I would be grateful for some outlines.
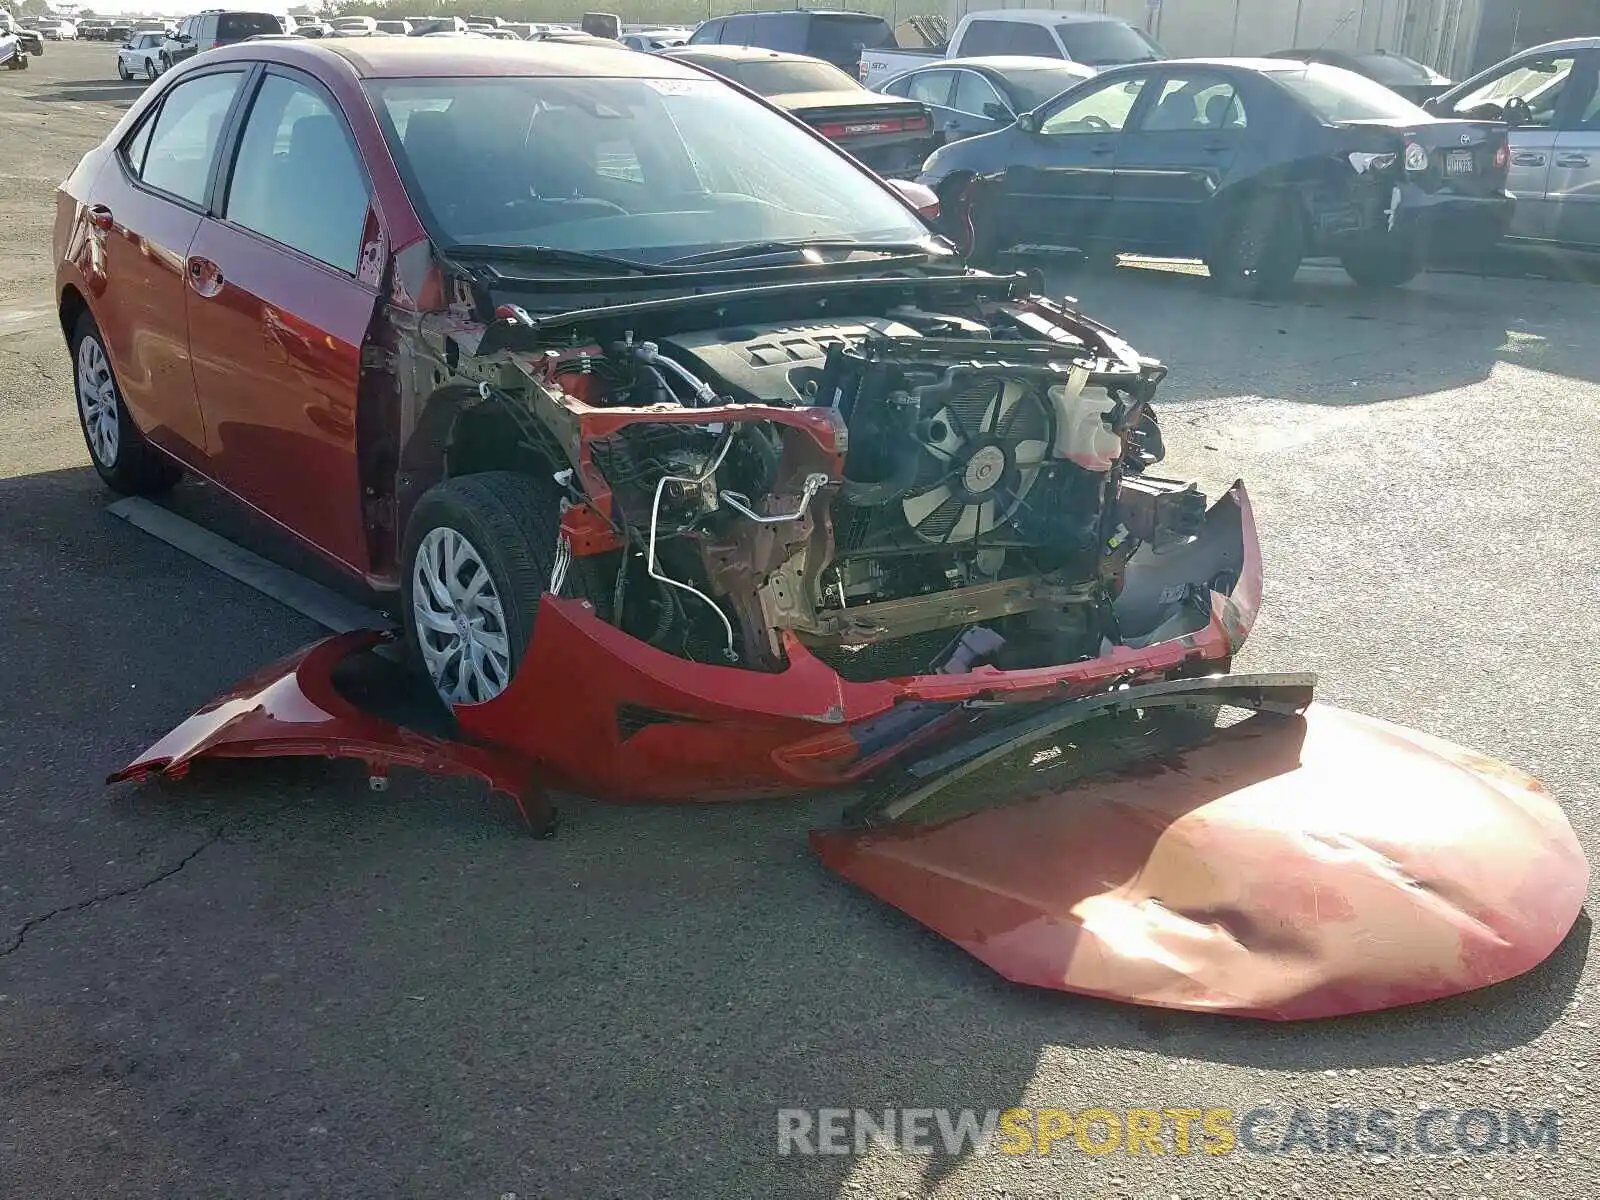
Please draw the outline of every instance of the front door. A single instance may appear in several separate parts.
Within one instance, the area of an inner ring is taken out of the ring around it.
[[[362,250],[369,237],[369,186],[344,118],[331,96],[305,76],[269,67],[251,100],[219,216],[204,220],[189,251],[187,300],[195,380],[210,442],[214,477],[226,488],[357,573],[369,571],[357,458],[356,414],[361,348],[374,313],[378,280],[371,264],[382,255]]]
[[[1010,107],[987,78],[973,70],[955,71],[955,84],[948,111],[939,115],[949,141],[987,133],[1011,124],[1016,118]]]
[[[1553,240],[1565,244],[1600,249],[1600,51],[1590,51],[1581,58],[1570,89],[1570,104],[1565,107],[1553,148],[1548,193],[1553,213]]]
[[[1170,73],[1151,89],[1151,101],[1122,137],[1116,163],[1113,212],[1106,237],[1120,249],[1175,254],[1201,254],[1210,204],[1230,171],[1248,135],[1244,105],[1231,79],[1202,72]]]
[[[1015,230],[1015,241],[1085,249],[1097,244],[1109,224],[1116,158],[1122,133],[1149,80],[1148,74],[1089,84],[1070,92],[1040,112],[1035,132],[1029,134],[1020,159],[1007,170],[1001,227]]]
[[[207,444],[191,365],[185,309],[185,262],[203,216],[227,116],[247,72],[241,67],[192,76],[177,84],[117,150],[118,161],[101,172],[99,213],[90,214],[112,225],[104,235],[105,287],[94,305],[124,400],[140,429],[154,443],[181,460],[202,466]]]
[[[1569,103],[1568,88],[1583,52],[1573,50],[1526,54],[1485,74],[1459,98],[1438,115],[1466,119],[1500,121],[1510,124],[1510,162],[1507,187],[1517,199],[1510,235],[1517,238],[1546,239],[1555,235],[1554,207],[1549,191],[1559,116]]]

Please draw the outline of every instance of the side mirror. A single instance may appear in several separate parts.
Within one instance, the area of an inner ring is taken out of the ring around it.
[[[1011,116],[1010,112],[1004,105],[997,102],[988,102],[983,107],[983,115],[987,118],[996,122],[1009,123]]]
[[[892,188],[921,215],[930,219],[935,218],[939,215],[940,203],[936,194],[925,185],[913,181],[901,179],[887,179],[887,183]]]
[[[1016,120],[1017,126],[1026,133],[1033,134],[1038,132],[1039,126],[1039,119],[1036,113],[1029,111],[1019,115]]]

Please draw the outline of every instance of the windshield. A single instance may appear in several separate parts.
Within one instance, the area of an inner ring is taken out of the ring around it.
[[[371,81],[367,85],[413,195],[435,235],[446,243],[545,247],[607,254],[650,262],[756,241],[823,238],[892,243],[928,240],[928,230],[867,172],[775,113],[715,80],[513,77]]]
[[[1122,22],[1109,20],[1105,21],[1065,22],[1055,27],[1063,45],[1071,60],[1092,66],[1101,66],[1159,59],[1166,57],[1160,46],[1142,32]]]
[[[1306,102],[1324,122],[1331,124],[1353,121],[1388,121],[1408,124],[1432,119],[1419,107],[1405,100],[1378,82],[1342,69],[1318,65],[1313,65],[1302,69],[1270,72],[1270,77]]]
[[[1034,109],[1092,75],[1086,71],[1076,71],[1069,67],[1054,68],[1011,72],[1006,72],[1005,79],[1009,89],[1023,110]]]
[[[766,96],[812,92],[829,92],[861,90],[859,83],[837,68],[822,62],[786,60],[758,60],[726,65],[733,69],[724,72],[753,91]]]

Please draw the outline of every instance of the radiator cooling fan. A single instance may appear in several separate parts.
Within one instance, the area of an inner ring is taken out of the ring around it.
[[[1054,409],[1041,390],[1015,378],[990,377],[956,389],[919,427],[918,436],[924,451],[914,492],[902,499],[904,516],[911,530],[924,541],[943,545],[972,541],[1006,524],[1018,512],[1046,462],[1055,432]]]

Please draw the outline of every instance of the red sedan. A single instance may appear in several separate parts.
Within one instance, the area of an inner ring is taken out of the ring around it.
[[[60,188],[55,243],[60,314],[76,365],[78,413],[99,474],[117,491],[160,493],[186,470],[212,481],[372,588],[398,593],[412,664],[455,714],[456,741],[402,728],[352,706],[333,680],[338,663],[372,638],[333,638],[264,670],[190,719],[116,777],[180,773],[199,755],[344,754],[367,762],[475,774],[526,798],[536,777],[618,800],[721,800],[874,778],[879,788],[855,814],[856,829],[816,845],[835,867],[978,953],[1008,976],[1140,1001],[1285,1016],[1380,1006],[1452,991],[1524,970],[1554,947],[1584,895],[1586,867],[1560,814],[1533,783],[1416,739],[1401,747],[1359,722],[1307,711],[1309,680],[1271,677],[1203,678],[1226,666],[1253,626],[1262,578],[1251,508],[1241,484],[1209,506],[1192,485],[1149,476],[1164,452],[1152,398],[1166,371],[1102,325],[1032,293],[1026,278],[968,271],[911,200],[795,119],[702,70],[621,49],[437,39],[265,40],[199,55],[152,87]],[[1104,821],[1053,772],[1076,755],[1060,731],[1124,712],[1226,704],[1275,713],[1235,727],[1193,770],[1167,759],[1159,779],[1127,776]],[[1472,923],[1429,910],[1426,923],[1388,881],[1403,855],[1324,852],[1381,840],[1386,784],[1464,809],[1468,776],[1475,832],[1448,862],[1423,854],[1429,871],[1456,866],[1486,900]],[[1281,929],[1250,972],[1237,969],[1250,929],[1277,930],[1288,877],[1362,901],[1370,916],[1323,935],[1314,906],[1293,914],[1305,949]],[[1426,951],[1373,960],[1383,930],[1429,929]],[[1034,804],[938,825],[964,806],[1052,793]],[[1161,906],[1235,915],[1231,934]],[[1366,771],[1336,777],[1369,740],[1382,745]],[[1128,778],[1151,780],[1146,815],[1131,803]],[[1526,879],[1556,881],[1534,904]]]

